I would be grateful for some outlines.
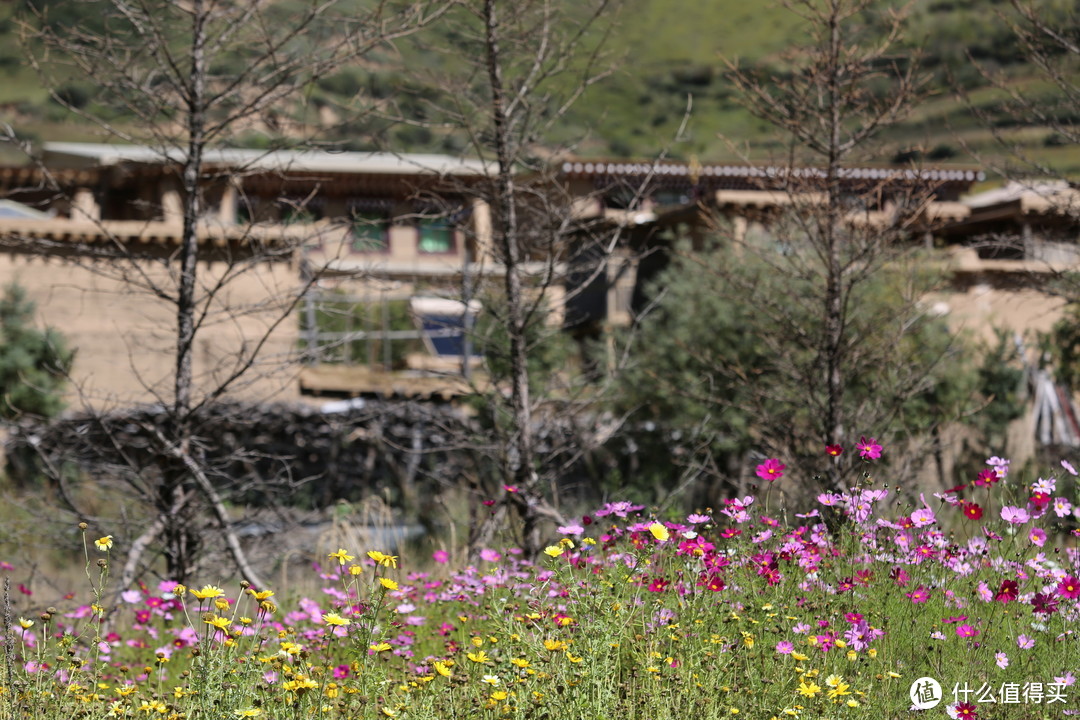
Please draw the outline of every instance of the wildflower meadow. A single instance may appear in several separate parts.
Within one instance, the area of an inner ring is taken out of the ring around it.
[[[906,497],[873,472],[883,448],[865,437],[856,448],[867,468],[854,488],[819,495],[812,507],[792,508],[782,502],[786,466],[780,458],[761,463],[758,494],[718,500],[717,506],[674,519],[626,502],[611,502],[557,531],[540,558],[530,559],[514,548],[487,548],[467,567],[450,567],[445,551],[415,559],[376,548],[338,548],[313,568],[322,590],[309,596],[212,577],[191,588],[169,581],[121,589],[110,586],[110,567],[121,551],[105,529],[82,526],[87,588],[50,607],[35,607],[33,598],[5,595],[7,634],[0,676],[0,718],[337,718],[603,720],[694,718],[1052,718],[1080,715],[1080,565],[1076,472],[1069,463],[1037,479],[1010,475],[1008,461],[991,457],[984,472],[945,492]]]

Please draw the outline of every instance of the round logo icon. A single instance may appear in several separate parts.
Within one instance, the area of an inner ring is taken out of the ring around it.
[[[910,687],[909,694],[912,704],[912,709],[923,710],[935,707],[942,701],[942,690],[938,681],[930,677],[921,677],[913,682]]]

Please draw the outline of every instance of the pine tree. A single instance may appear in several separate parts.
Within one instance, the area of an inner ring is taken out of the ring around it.
[[[56,415],[65,407],[62,397],[75,352],[67,348],[64,338],[51,328],[41,329],[33,325],[35,306],[21,286],[13,284],[6,287],[0,303],[0,417],[10,421],[27,415],[47,418]]]

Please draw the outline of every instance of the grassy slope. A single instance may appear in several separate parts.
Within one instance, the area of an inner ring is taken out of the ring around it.
[[[649,156],[663,150],[674,157],[719,160],[735,157],[730,143],[749,146],[751,155],[761,158],[783,150],[783,138],[738,105],[724,76],[723,58],[765,62],[806,39],[802,20],[774,3],[763,7],[740,0],[713,0],[706,4],[684,0],[626,0],[608,48],[618,68],[611,77],[588,92],[553,141],[573,144],[581,155]],[[926,1],[914,4],[909,45],[924,47],[932,64],[951,61],[966,71],[969,84],[974,72],[961,60],[966,49],[992,65],[1006,35],[993,11],[998,0]],[[983,153],[1001,153],[990,131],[974,120],[952,93],[943,89],[915,108],[907,120],[880,137],[873,158],[885,162],[903,148],[945,149],[945,155],[934,159],[958,162],[969,161]],[[91,139],[94,129],[71,121],[50,101],[31,70],[20,60],[10,16],[11,3],[0,7],[0,56],[0,104],[18,125],[38,139]],[[1080,171],[1080,151],[1073,147],[1046,147],[1047,128],[1034,128],[1015,134],[1032,153],[1066,171]],[[389,141],[399,148],[445,150],[456,146],[440,137],[401,131]],[[972,99],[993,117],[1002,117],[994,92],[976,89]],[[1025,66],[1013,66],[1006,69],[1029,92],[1045,92]],[[385,67],[374,80],[386,87],[397,86],[403,71]],[[683,136],[676,137],[690,98],[693,106]]]

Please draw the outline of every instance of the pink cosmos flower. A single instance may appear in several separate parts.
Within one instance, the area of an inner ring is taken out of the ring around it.
[[[1001,458],[996,456],[994,456],[986,460],[986,464],[994,468],[1000,478],[1006,477],[1009,471],[1010,460]]]
[[[450,557],[448,552],[444,550],[437,550],[433,552],[432,557],[435,562],[441,564],[445,564],[449,562]]]
[[[843,499],[843,495],[828,493],[822,493],[817,498],[818,502],[827,506],[837,506]]]
[[[916,527],[924,527],[933,524],[936,520],[935,516],[932,510],[928,508],[922,508],[913,512],[910,517],[912,524]]]
[[[1026,509],[1013,506],[1004,506],[1001,510],[1001,515],[1002,519],[1011,524],[1022,524],[1030,521],[1030,516]]]
[[[1017,639],[1018,646],[1022,649],[1032,649],[1035,643],[1034,639],[1022,633]]]
[[[861,436],[859,441],[856,446],[862,458],[874,460],[881,458],[883,447],[877,443],[875,437],[868,440],[865,436]]]
[[[1047,537],[1045,531],[1039,528],[1032,528],[1028,535],[1030,542],[1039,547],[1044,546]]]
[[[776,646],[776,652],[782,654],[790,654],[794,651],[794,646],[792,642],[788,641],[779,641]]]
[[[485,548],[481,550],[479,555],[482,560],[493,563],[498,562],[501,558],[501,554],[492,549]]]
[[[1009,664],[1009,660],[1006,653],[1002,652],[995,653],[995,661],[998,667],[1002,669],[1006,668]]]
[[[771,458],[756,467],[756,473],[758,477],[769,482],[772,482],[782,477],[786,466],[777,459]]]
[[[827,454],[831,456],[836,457],[842,454],[843,450],[842,446],[835,444],[830,445],[826,445],[825,450]]]
[[[612,503],[606,503],[604,507],[594,513],[594,517],[604,517],[612,514],[620,518],[627,518],[629,513],[638,511],[644,509],[644,505],[636,505],[626,501],[619,501]]]
[[[1062,460],[1061,463],[1062,468],[1063,468],[1073,476],[1077,476],[1078,473],[1074,466],[1066,460]]]

